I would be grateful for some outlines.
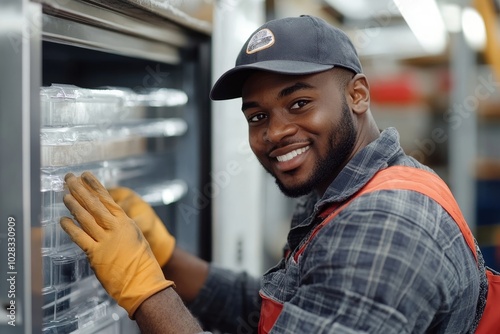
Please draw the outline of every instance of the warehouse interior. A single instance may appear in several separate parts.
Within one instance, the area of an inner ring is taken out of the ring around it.
[[[448,184],[479,244],[487,265],[500,271],[500,125],[500,0],[463,0],[308,0],[41,0],[25,1],[7,0],[1,5],[0,19],[0,135],[4,144],[0,146],[0,186],[4,192],[0,206],[1,220],[16,216],[17,263],[17,290],[23,305],[20,325],[10,328],[4,315],[0,318],[0,332],[12,333],[137,333],[135,325],[100,289],[81,251],[77,250],[56,222],[68,212],[62,205],[64,173],[92,170],[106,186],[129,186],[145,197],[176,236],[178,245],[204,259],[232,269],[260,275],[280,260],[295,201],[282,195],[270,175],[264,171],[248,146],[248,125],[241,113],[241,100],[209,101],[210,87],[221,74],[231,68],[246,38],[265,21],[304,14],[317,16],[345,31],[354,43],[370,86],[371,110],[380,128],[396,127],[404,152],[432,168]],[[74,107],[86,115],[79,120],[63,113]],[[7,243],[7,224],[0,226],[0,245]],[[2,281],[0,301],[6,306],[7,284]],[[1,272],[8,272],[7,263],[1,262]]]
[[[278,1],[244,2],[220,1],[214,18],[224,32],[215,31],[214,48],[215,62],[213,68],[215,75],[230,67],[240,48],[235,47],[229,57],[223,48],[227,43],[227,31],[233,26],[232,34],[237,35],[246,29],[252,32],[252,27],[246,28],[252,14],[261,20],[306,14],[319,16],[346,31],[355,44],[370,85],[372,111],[380,128],[394,127],[398,129],[405,152],[434,169],[450,186],[469,224],[474,231],[492,266],[498,262],[498,216],[494,198],[498,197],[499,162],[500,154],[496,148],[498,142],[499,106],[498,82],[499,74],[498,55],[499,45],[498,2],[466,1],[424,1],[414,5],[404,1]],[[237,4],[244,9],[231,15],[223,15],[238,8]],[[213,113],[226,106],[216,102]],[[283,229],[286,230],[289,217],[285,215]],[[265,8],[257,11],[254,6],[260,3]],[[223,66],[217,60],[229,58]],[[230,109],[239,108],[236,101]],[[217,42],[222,40],[223,45],[217,48]],[[279,249],[272,252],[279,257]],[[276,229],[265,225],[263,228]],[[228,128],[226,123],[221,129]]]

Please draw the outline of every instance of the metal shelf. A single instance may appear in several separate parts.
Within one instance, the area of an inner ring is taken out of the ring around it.
[[[14,278],[12,286],[4,279],[0,281],[0,302],[1,308],[0,333],[41,333],[41,312],[30,312],[34,310],[42,310],[41,291],[42,282],[41,275],[30,275],[35,272],[41,273],[41,233],[39,217],[41,213],[40,188],[40,114],[39,87],[41,80],[40,64],[41,54],[40,31],[36,28],[41,26],[41,5],[14,0],[7,0],[2,3],[3,7],[0,13],[0,71],[2,75],[0,82],[0,137],[2,141],[0,148],[0,188],[4,193],[0,202],[0,242],[2,258],[0,262],[0,269],[5,278],[8,272],[14,272],[8,276]],[[15,231],[10,231],[15,245],[15,263],[8,266],[7,248],[8,224],[13,218],[15,222]],[[6,311],[8,305],[15,305],[14,309]]]
[[[0,261],[0,271],[5,275],[15,269],[15,296],[9,293],[10,283],[5,280],[0,281],[0,333],[42,333],[42,274],[42,251],[40,175],[41,162],[40,131],[41,126],[40,111],[40,89],[42,82],[42,41],[52,42],[90,49],[132,58],[137,58],[175,65],[183,62],[182,49],[197,45],[200,40],[206,40],[210,32],[209,26],[198,20],[184,20],[182,13],[168,8],[157,16],[151,6],[144,8],[129,1],[123,1],[124,6],[113,8],[119,1],[101,2],[94,0],[85,1],[71,0],[46,0],[30,1],[4,0],[0,16],[0,70],[3,75],[0,81],[0,135],[3,143],[0,147],[0,187],[5,194],[0,202],[0,254],[5,257]],[[8,224],[15,219],[16,263],[14,269],[9,270],[7,258]],[[14,326],[7,323],[11,320],[7,308],[13,300],[16,304]],[[182,197],[183,192],[176,192],[177,197]]]
[[[147,23],[152,16],[165,19],[180,25],[190,30],[199,32],[208,35],[212,34],[212,23],[210,18],[210,20],[203,16],[203,11],[212,11],[212,3],[209,1],[175,1],[153,0],[85,0],[116,11],[124,13],[127,15],[136,17]],[[161,23],[161,20],[157,20],[157,23]]]
[[[178,64],[180,60],[179,49],[195,43],[199,34],[207,35],[211,33],[211,23],[194,18],[170,5],[155,1],[144,2],[126,1],[105,1],[91,0],[87,1],[67,0],[63,2],[56,0],[42,0],[42,36],[43,40],[103,51],[117,54],[173,64]]]
[[[160,42],[146,40],[132,36],[126,35],[68,20],[43,14],[43,18],[44,24],[42,34],[43,40],[93,49],[100,51],[104,51],[126,56],[136,57],[173,64],[179,64],[180,58],[178,49]]]
[[[186,30],[180,26],[165,20],[151,13],[146,17],[139,19],[118,11],[120,8],[113,9],[110,7],[107,8],[90,3],[76,0],[68,0],[63,2],[55,0],[43,0],[43,12],[51,16],[64,18],[70,21],[82,23],[91,26],[139,37],[143,39],[157,41],[179,47],[187,44]]]

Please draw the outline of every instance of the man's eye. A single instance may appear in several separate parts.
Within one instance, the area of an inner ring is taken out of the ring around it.
[[[305,100],[300,100],[298,101],[292,105],[290,109],[298,109],[303,107],[309,103],[309,101]]]
[[[266,115],[264,114],[257,114],[255,115],[250,117],[248,120],[249,123],[253,123],[258,122],[266,118]]]

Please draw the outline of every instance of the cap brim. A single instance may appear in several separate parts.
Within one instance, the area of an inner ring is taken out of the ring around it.
[[[251,64],[238,66],[224,73],[215,83],[210,93],[210,98],[213,100],[224,100],[242,97],[242,88],[247,78],[255,71],[264,71],[282,74],[295,75],[304,75],[317,73],[331,69],[335,66],[333,65],[325,65],[313,63],[297,61],[272,60],[268,61],[264,61]]]

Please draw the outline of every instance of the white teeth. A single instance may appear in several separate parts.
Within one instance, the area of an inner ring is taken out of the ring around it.
[[[306,147],[294,150],[284,155],[278,156],[276,157],[278,161],[283,162],[288,161],[292,159],[296,156],[301,154],[308,150],[311,147],[309,146]]]

